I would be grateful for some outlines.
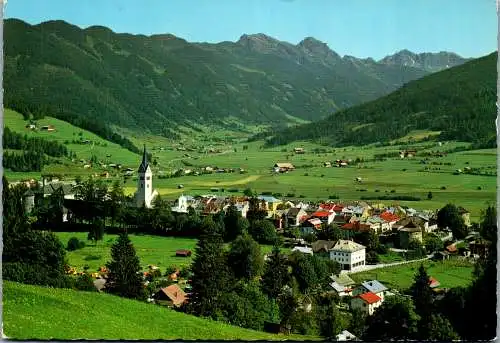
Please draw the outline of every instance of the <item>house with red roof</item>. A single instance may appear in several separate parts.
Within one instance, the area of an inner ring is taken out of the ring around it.
[[[385,211],[378,216],[387,223],[390,227],[392,230],[392,226],[397,223],[400,219],[400,217],[388,211]]]
[[[352,221],[341,226],[342,231],[343,230],[346,230],[358,232],[367,232],[371,230],[371,225],[363,223],[362,223],[359,221]]]
[[[436,279],[432,277],[429,277],[429,284],[430,288],[436,288],[440,286],[440,282]]]
[[[336,205],[333,203],[323,203],[319,205],[319,210],[329,211],[333,211],[333,209]]]
[[[318,219],[323,223],[328,224],[328,225],[332,223],[335,216],[335,212],[332,211],[321,210],[314,212],[311,216],[311,218],[314,218]]]
[[[382,305],[383,299],[376,294],[371,292],[365,292],[367,293],[360,294],[352,298],[350,304],[351,310],[360,310],[368,315],[372,315],[378,307]]]

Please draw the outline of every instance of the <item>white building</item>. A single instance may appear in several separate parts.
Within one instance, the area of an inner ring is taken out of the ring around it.
[[[350,304],[351,310],[360,310],[364,312],[368,315],[372,315],[379,306],[381,306],[384,300],[377,295],[371,292],[367,292],[359,295],[352,298]]]
[[[188,213],[190,207],[194,205],[194,201],[195,201],[194,197],[182,195],[178,198],[176,206],[175,206],[170,209],[174,212],[181,213]]]
[[[363,245],[347,240],[339,240],[335,245],[330,251],[330,259],[340,264],[343,270],[347,270],[351,271],[365,265],[366,255],[366,249]]]
[[[143,156],[142,161],[139,167],[138,172],[138,183],[137,190],[135,194],[135,198],[136,206],[140,207],[144,206],[151,209],[153,200],[158,194],[157,191],[153,190],[152,179],[152,171],[147,160],[146,147],[144,146]]]

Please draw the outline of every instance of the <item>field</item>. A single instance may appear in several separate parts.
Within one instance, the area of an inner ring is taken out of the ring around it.
[[[285,339],[300,340],[307,340],[316,338],[296,335],[287,336],[276,335],[245,329],[184,314],[162,307],[100,293],[81,292],[25,285],[6,281],[3,285],[3,325],[4,333],[7,337],[21,340],[40,339],[46,340],[51,339],[67,340],[76,339],[101,339],[152,340],[156,339],[171,340],[179,339],[188,340],[281,340]]]
[[[424,264],[429,275],[435,278],[441,283],[440,287],[449,288],[464,286],[468,286],[472,280],[473,265],[469,262],[456,260],[448,260],[444,261],[426,261]],[[349,275],[355,282],[361,282],[376,279],[388,287],[401,290],[409,288],[413,282],[414,276],[417,272],[421,262],[415,262],[401,265],[352,274]]]
[[[175,251],[181,249],[188,249],[194,252],[197,240],[188,238],[162,237],[147,235],[129,235],[130,238],[140,259],[143,270],[147,270],[149,265],[156,265],[164,272],[167,267],[183,267],[191,265],[193,256],[189,257],[175,257]],[[85,265],[89,266],[89,270],[93,271],[100,267],[105,265],[110,259],[110,249],[117,236],[112,234],[105,234],[103,241],[98,242],[96,245],[87,241],[87,233],[81,232],[58,232],[56,234],[65,247],[70,237],[76,237],[86,242],[87,246],[79,250],[67,252],[69,264],[81,271]],[[262,244],[261,249],[262,253],[267,253],[272,251],[272,246]],[[284,252],[290,249],[283,249]]]
[[[435,210],[450,202],[464,207],[471,212],[471,220],[478,221],[482,209],[496,200],[496,149],[466,151],[451,153],[444,157],[432,157],[423,165],[419,153],[443,151],[469,144],[457,142],[445,142],[441,146],[436,142],[404,142],[421,138],[434,132],[414,132],[401,139],[405,145],[334,148],[305,142],[269,149],[262,149],[262,142],[245,143],[240,136],[233,134],[224,140],[224,133],[206,131],[183,141],[175,141],[147,136],[129,135],[138,146],[145,142],[158,164],[153,167],[154,187],[163,195],[172,200],[182,194],[199,195],[208,193],[226,195],[241,194],[247,186],[259,192],[270,192],[281,198],[289,195],[291,200],[326,200],[331,197],[339,197],[341,201],[358,200],[362,197],[401,196],[419,197],[421,201],[372,200],[387,205],[399,204],[419,209]],[[26,132],[25,123],[20,114],[5,110],[5,125],[16,131],[36,135],[43,135],[63,142],[68,141],[68,148],[76,152],[78,158],[88,159],[93,153],[104,163],[120,163],[135,170],[140,162],[140,156],[61,121],[48,117],[38,123],[56,125],[57,131],[53,133],[36,133]],[[59,165],[49,166],[43,172],[60,172],[70,178],[75,176],[103,172],[102,168],[83,169],[83,163],[77,161],[64,166]],[[417,149],[417,156],[411,159],[389,158],[382,161],[374,161],[375,154],[394,153],[407,148]],[[273,175],[270,170],[276,162],[291,162],[296,166],[296,170],[286,174]],[[365,159],[365,162],[353,163],[345,168],[325,168],[322,163],[339,159]],[[206,166],[221,168],[234,168],[237,172],[192,175]],[[125,193],[132,194],[136,188],[136,177],[124,181]],[[82,137],[96,142],[96,145],[71,144],[72,140],[79,137],[79,132],[83,132]],[[454,175],[457,169],[464,170],[465,167],[478,168],[483,175],[460,174]],[[14,173],[5,171],[9,180],[36,176],[36,173]],[[170,178],[165,177],[177,169],[192,170],[193,174]],[[293,154],[293,147],[304,147],[306,154]],[[119,172],[112,172],[112,177],[122,178]],[[357,177],[362,178],[362,183],[354,182]],[[428,192],[432,192],[432,199],[427,199]],[[244,169],[244,174],[238,173],[238,168]],[[206,152],[211,148],[215,152]]]

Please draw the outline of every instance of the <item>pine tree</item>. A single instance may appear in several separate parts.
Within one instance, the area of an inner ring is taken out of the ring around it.
[[[283,287],[289,283],[291,279],[286,259],[284,255],[280,251],[279,247],[275,246],[271,254],[265,264],[264,269],[264,273],[262,277],[262,288],[265,293],[272,298],[276,299],[283,289]]]
[[[190,297],[189,311],[199,316],[217,318],[220,314],[220,308],[222,304],[222,298],[227,294],[228,288],[228,273],[222,238],[218,232],[216,225],[211,217],[206,217],[203,222],[201,228],[201,235],[198,241],[195,252],[195,257],[191,269],[193,274],[192,279],[192,291]]]
[[[412,295],[416,313],[420,316],[418,333],[419,339],[425,339],[429,338],[429,326],[434,307],[433,296],[429,281],[430,279],[423,264],[421,264],[414,278],[414,283],[411,288]]]
[[[142,276],[141,272],[140,261],[136,254],[136,252],[126,232],[124,232],[119,235],[118,239],[113,245],[111,249],[111,256],[112,260],[106,264],[106,265],[109,270],[108,279],[106,285],[106,289],[108,292],[122,297],[140,299],[144,299],[145,295]]]
[[[244,279],[249,281],[260,275],[262,271],[264,262],[259,245],[250,235],[246,234],[245,235],[239,236],[231,243],[230,250],[228,256],[228,262],[234,276],[239,279]]]

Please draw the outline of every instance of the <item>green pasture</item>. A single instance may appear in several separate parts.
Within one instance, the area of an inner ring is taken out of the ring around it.
[[[24,340],[47,340],[51,339],[68,340],[78,339],[117,340],[239,340],[318,340],[317,337],[294,335],[287,336],[270,334],[238,327],[181,313],[167,308],[97,292],[81,292],[65,289],[58,289],[20,284],[7,281],[3,285],[3,333],[11,339]]]
[[[438,280],[443,288],[449,288],[467,286],[472,282],[472,278],[473,264],[467,261],[453,259],[442,261],[425,261],[424,264],[428,274]],[[350,277],[357,282],[361,282],[376,279],[388,287],[393,289],[404,290],[410,287],[414,281],[414,276],[417,272],[419,267],[422,262],[415,262],[406,264],[383,268],[351,274]]]
[[[165,237],[146,235],[138,235],[130,234],[130,238],[140,259],[143,270],[147,270],[149,265],[157,265],[164,273],[166,268],[174,266],[179,267],[185,267],[191,265],[194,255],[197,240],[189,238]],[[95,245],[87,240],[87,233],[83,232],[57,232],[56,235],[65,247],[70,237],[75,237],[86,242],[87,246],[82,249],[74,251],[68,251],[67,256],[69,264],[81,271],[85,265],[89,266],[89,271],[94,271],[103,266],[110,260],[110,249],[117,236],[113,234],[105,234],[104,238]],[[192,257],[175,257],[175,250],[187,249],[193,252]],[[261,245],[262,254],[272,252],[272,246],[268,245]],[[286,253],[291,249],[282,249]]]
[[[165,197],[175,199],[181,194],[197,195],[217,192],[222,195],[241,194],[247,186],[259,192],[270,192],[284,195],[293,194],[292,199],[323,200],[336,196],[345,201],[358,200],[362,197],[396,196],[401,195],[420,197],[421,201],[372,200],[389,205],[406,205],[418,209],[438,209],[450,202],[463,206],[470,211],[472,220],[478,220],[482,209],[496,200],[496,176],[462,174],[454,175],[457,169],[477,168],[483,173],[496,173],[496,149],[489,149],[452,153],[445,157],[432,157],[423,165],[418,153],[442,151],[470,144],[458,142],[414,142],[410,144],[403,142],[391,146],[335,147],[324,146],[308,142],[298,142],[284,146],[262,149],[262,142],[242,142],[243,133],[216,130],[210,131],[200,127],[193,137],[184,136],[180,142],[145,134],[140,136],[129,131],[128,136],[138,147],[145,142],[159,165],[153,166],[154,186]],[[16,131],[63,141],[72,141],[81,131],[83,138],[100,143],[100,146],[68,144],[69,149],[75,151],[79,158],[88,159],[93,154],[106,163],[120,163],[135,170],[140,162],[141,157],[69,124],[50,117],[39,121],[39,125],[53,124],[58,131],[52,133],[27,131],[22,115],[6,109],[5,114],[5,125]],[[70,178],[77,175],[84,176],[102,173],[102,168],[83,169],[83,163],[78,162],[47,166],[44,171],[64,174]],[[208,166],[220,168],[242,168],[246,172],[204,174],[198,176],[190,175],[174,178],[159,178],[181,168],[197,171]],[[417,156],[411,159],[389,158],[384,161],[373,161],[374,154],[395,153],[408,148],[417,149]],[[325,168],[322,163],[339,159],[358,159],[369,160],[343,168]],[[270,170],[276,162],[291,162],[298,168],[288,174],[273,175]],[[14,173],[6,171],[10,180],[36,178],[37,173]],[[133,193],[136,189],[136,178],[132,177],[123,183],[126,193]],[[420,139],[431,132],[412,132],[406,138]],[[108,169],[112,176],[108,183],[117,178],[122,179],[121,173]],[[222,153],[199,153],[203,148],[214,148]],[[306,150],[306,154],[293,154],[294,147],[301,147]],[[354,182],[357,177],[362,178],[362,183]],[[431,200],[426,199],[429,192],[433,195]]]

